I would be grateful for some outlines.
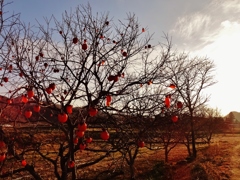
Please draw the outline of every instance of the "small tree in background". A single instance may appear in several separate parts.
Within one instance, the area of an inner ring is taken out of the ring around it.
[[[187,55],[183,53],[175,57],[177,61],[169,65],[172,65],[165,70],[167,71],[171,71],[173,75],[171,79],[172,83],[176,85],[176,90],[181,98],[186,108],[186,113],[189,117],[190,123],[190,130],[192,149],[192,154],[191,154],[194,158],[197,156],[197,152],[195,142],[195,134],[194,119],[195,115],[199,108],[205,104],[209,99],[209,97],[203,95],[203,90],[212,85],[215,84],[212,73],[214,69],[214,65],[213,62],[206,58],[202,58],[194,57],[196,58],[191,58]]]
[[[222,116],[221,118],[221,115],[218,109],[215,109],[203,107],[204,108],[199,109],[199,111],[196,115],[198,119],[198,121],[196,124],[197,128],[200,133],[200,137],[197,136],[199,135],[196,135],[196,138],[200,138],[202,139],[202,142],[206,142],[210,145],[213,135],[218,133],[222,131],[222,127],[224,126],[224,121]]]

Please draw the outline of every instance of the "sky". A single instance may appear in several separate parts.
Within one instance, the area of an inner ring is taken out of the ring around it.
[[[180,52],[185,51],[193,55],[207,57],[214,62],[216,66],[215,71],[215,79],[219,82],[205,91],[212,97],[208,103],[209,107],[217,108],[221,111],[222,115],[226,115],[231,111],[240,111],[240,83],[238,80],[240,72],[240,0],[150,0],[149,1],[143,0],[43,0],[39,1],[35,0],[4,0],[13,3],[6,7],[9,13],[13,12],[17,13],[21,13],[21,19],[26,22],[30,22],[35,25],[37,19],[40,23],[44,22],[43,17],[49,17],[52,15],[60,19],[63,12],[73,10],[79,5],[85,5],[90,4],[92,8],[93,12],[97,12],[101,13],[108,12],[110,17],[115,21],[126,18],[126,13],[134,13],[142,26],[147,28],[150,33],[154,33],[153,38],[153,43],[162,42],[164,33],[168,34],[172,39],[173,47]]]

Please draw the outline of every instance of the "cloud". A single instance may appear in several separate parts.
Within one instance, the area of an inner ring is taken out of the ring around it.
[[[195,39],[196,35],[197,35],[208,29],[209,25],[211,19],[210,16],[202,14],[198,12],[193,14],[178,18],[178,19],[173,30],[170,32],[185,39],[190,40]]]
[[[240,5],[239,0],[230,0],[232,1],[228,0],[221,0],[220,3],[221,8],[222,8],[224,13],[226,14],[231,13],[231,14],[235,13],[239,13],[240,11]],[[216,4],[219,3],[219,2],[215,0]]]
[[[240,14],[240,5],[239,1],[234,1],[213,0],[210,4],[206,4],[203,8],[195,12],[189,10],[182,16],[178,17],[170,31],[174,41],[182,48],[189,50],[195,50],[200,49],[207,45],[212,43],[222,34],[224,29],[226,30],[227,25],[229,30],[230,26],[235,26],[240,22],[239,18]]]
[[[183,15],[177,18],[172,28],[171,32],[173,39],[178,49],[188,51],[195,56],[206,56],[215,61],[216,67],[216,76],[217,84],[207,89],[205,93],[211,94],[211,98],[209,105],[213,107],[218,107],[222,110],[223,114],[226,114],[233,110],[238,110],[240,106],[240,93],[235,93],[233,98],[228,95],[232,93],[233,87],[238,90],[240,87],[236,82],[240,75],[239,68],[240,52],[239,54],[240,40],[240,0],[213,0],[211,3],[206,5],[197,11],[188,11]]]

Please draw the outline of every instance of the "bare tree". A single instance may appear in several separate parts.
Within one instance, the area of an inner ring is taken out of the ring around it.
[[[186,113],[190,116],[190,126],[191,130],[190,130],[192,149],[192,155],[194,158],[197,156],[197,152],[195,144],[195,136],[194,117],[197,110],[209,100],[209,96],[204,95],[204,89],[214,84],[214,78],[213,74],[214,66],[213,62],[206,58],[202,58],[196,57],[192,58],[188,55],[183,53],[175,57],[176,61],[165,71],[171,71],[173,75],[171,79],[172,83],[176,85],[176,90],[184,103],[184,105],[187,109]]]
[[[213,135],[220,132],[221,128],[222,127],[224,122],[222,117],[221,116],[220,112],[217,108],[215,109],[203,107],[199,111],[196,115],[196,116],[198,119],[197,123],[196,121],[197,132],[198,130],[196,137],[197,138],[201,138],[201,141],[210,144],[212,139]],[[200,137],[199,136],[198,134],[200,134]]]

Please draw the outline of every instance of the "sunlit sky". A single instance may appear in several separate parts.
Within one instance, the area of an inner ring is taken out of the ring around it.
[[[209,106],[221,110],[222,115],[226,115],[231,111],[240,111],[240,81],[238,81],[240,66],[240,0],[148,0],[150,1],[142,0],[41,0],[37,1],[31,0],[13,0],[13,3],[6,8],[10,12],[21,13],[21,19],[26,22],[31,22],[31,24],[36,24],[36,18],[39,22],[43,22],[43,17],[50,17],[52,14],[60,20],[62,12],[72,10],[78,5],[85,5],[90,4],[94,12],[109,12],[110,17],[113,17],[115,21],[126,18],[126,14],[130,12],[135,13],[139,21],[142,26],[147,26],[150,33],[154,33],[153,40],[153,44],[159,42],[163,41],[163,33],[167,33],[171,37],[175,48],[180,52],[185,51],[200,56],[206,56],[215,62],[216,66],[216,79],[218,83],[208,89],[206,92],[211,95]],[[5,1],[10,3],[10,0]]]

